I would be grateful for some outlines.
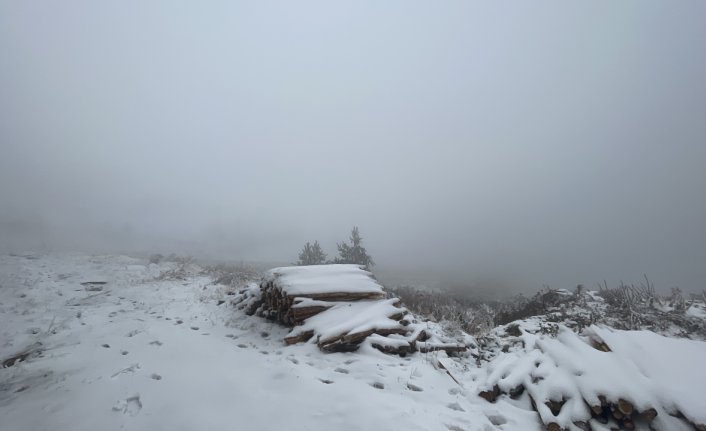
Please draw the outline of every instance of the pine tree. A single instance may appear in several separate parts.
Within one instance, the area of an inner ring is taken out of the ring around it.
[[[322,264],[326,261],[326,256],[317,240],[313,245],[307,242],[302,250],[299,254],[299,260],[296,265],[317,265]]]
[[[337,244],[337,246],[339,253],[339,257],[335,259],[334,263],[344,263],[361,265],[368,269],[375,265],[371,257],[367,253],[366,249],[362,245],[362,239],[359,233],[358,227],[353,227],[350,238],[351,244],[344,242]]]

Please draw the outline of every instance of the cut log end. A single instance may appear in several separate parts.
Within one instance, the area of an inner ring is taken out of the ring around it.
[[[621,397],[618,401],[617,405],[619,410],[622,414],[626,416],[630,416],[633,413],[634,409],[633,404],[626,400],[622,398]]]
[[[658,414],[655,408],[649,408],[647,409],[642,411],[641,416],[649,423],[650,423],[656,418]]]
[[[497,398],[500,394],[500,390],[497,384],[491,390],[481,391],[478,395],[482,398],[489,402],[494,403],[497,399]]]

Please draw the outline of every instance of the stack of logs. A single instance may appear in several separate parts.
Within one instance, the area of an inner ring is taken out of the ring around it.
[[[376,292],[327,292],[307,294],[298,294],[292,297],[284,291],[272,280],[266,280],[261,284],[262,300],[262,316],[288,326],[300,325],[307,319],[326,310],[339,302],[348,302],[364,300],[374,300],[384,298],[384,293]]]
[[[344,352],[355,351],[364,340],[370,337],[371,345],[384,353],[402,355],[418,351],[423,353],[439,350],[454,353],[467,351],[465,345],[450,343],[433,342],[430,335],[424,330],[422,325],[413,323],[407,310],[397,301],[392,304],[399,310],[387,313],[384,317],[398,323],[395,328],[375,328],[353,333],[344,333],[316,340],[319,347],[326,352]],[[380,302],[386,295],[381,291],[357,292],[341,292],[337,291],[290,295],[277,284],[276,279],[264,279],[260,286],[261,299],[249,307],[248,314],[256,314],[287,326],[294,327],[304,324],[306,320],[323,312],[338,304],[370,302],[371,306]],[[288,336],[284,340],[287,345],[308,341],[315,335],[313,331],[304,331]]]
[[[600,404],[592,404],[584,400],[590,408],[592,418],[603,424],[607,424],[611,419],[619,429],[634,430],[636,421],[645,421],[649,426],[657,416],[657,409],[650,407],[638,411],[630,401],[620,398],[616,400],[609,400],[606,396],[600,395],[598,397]],[[525,391],[523,384],[505,393],[496,384],[492,389],[480,392],[479,396],[490,402],[495,402],[500,395],[507,395],[514,399],[518,399]],[[554,416],[558,416],[566,400],[548,400],[544,403],[550,410]],[[563,429],[558,423],[549,421],[545,424],[547,431],[562,431]],[[574,426],[582,430],[587,431],[591,429],[590,424],[586,421],[573,421]],[[706,431],[706,428],[700,428],[694,424],[696,431]],[[535,400],[531,399],[533,407],[537,409]]]
[[[659,413],[654,406],[643,406],[641,410],[637,409],[633,403],[626,398],[612,399],[605,395],[597,395],[597,402],[590,402],[584,399],[580,400],[590,409],[591,418],[602,424],[611,423],[611,430],[634,430],[639,423],[646,424],[650,430],[655,429],[653,422]],[[501,390],[497,384],[490,390],[481,391],[478,395],[490,402],[494,402],[502,395],[506,395],[513,399],[519,398],[526,390],[525,385],[521,384],[507,391]],[[555,418],[559,415],[567,399],[547,400],[544,404]],[[592,347],[603,352],[610,352],[611,348],[602,340],[591,336],[589,341]],[[543,417],[540,413],[540,417],[543,421],[548,431],[564,431],[559,423],[552,421],[551,417]],[[706,431],[706,424],[694,423],[685,418],[683,414],[677,413],[671,415],[680,418],[688,423],[697,431]],[[575,420],[572,425],[581,430],[590,431],[591,427],[587,420]],[[539,411],[537,401],[530,396],[531,403],[535,411]]]

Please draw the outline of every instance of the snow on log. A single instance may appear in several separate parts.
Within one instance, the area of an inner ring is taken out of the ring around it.
[[[449,353],[463,352],[467,347],[454,343],[449,343],[429,335],[421,324],[415,323],[413,318],[406,309],[402,308],[397,298],[385,299],[385,292],[369,272],[357,265],[314,265],[310,266],[282,267],[269,270],[260,285],[261,301],[257,304],[260,315],[293,328],[284,341],[288,345],[304,342],[316,343],[324,352],[343,352],[357,350],[360,344],[367,340],[371,346],[384,352],[404,355],[411,352],[443,350]]]
[[[299,325],[305,320],[331,307],[330,302],[344,302],[381,299],[385,296],[382,286],[378,284],[369,272],[356,265],[320,265],[285,267],[275,268],[267,272],[261,284],[263,307],[261,312],[263,316],[289,326]]]
[[[703,366],[706,361],[706,343],[699,341],[667,338],[648,331],[622,331],[592,326],[581,337],[565,327],[561,329],[556,337],[540,336],[523,331],[522,336],[526,348],[502,356],[489,364],[486,379],[478,395],[491,402],[505,395],[510,396],[519,387],[524,388],[546,429],[565,430],[579,428],[595,423],[606,424],[612,429],[636,429],[636,423],[646,423],[653,430],[668,430],[683,429],[684,421],[697,430],[706,422],[706,410],[699,385],[693,383],[706,381],[706,372]]]
[[[265,280],[270,281],[287,295],[291,297],[306,297],[325,300],[336,300],[336,296],[358,297],[362,299],[381,298],[385,296],[382,286],[376,282],[371,273],[365,270],[360,265],[346,264],[335,264],[333,265],[318,265],[283,267],[271,269],[266,275]],[[332,295],[335,298],[329,299]]]
[[[427,342],[417,342],[416,346],[420,352],[424,353],[438,351],[455,352],[464,352],[468,349],[465,345],[456,343],[449,343]]]
[[[359,301],[347,303],[339,303],[320,313],[308,319],[301,325],[294,328],[289,336],[296,336],[302,332],[313,331],[317,343],[322,346],[339,341],[358,344],[369,335],[383,331],[390,333],[405,333],[409,330],[398,322],[404,315],[405,310],[398,307],[399,299],[388,299],[390,300],[367,301]]]

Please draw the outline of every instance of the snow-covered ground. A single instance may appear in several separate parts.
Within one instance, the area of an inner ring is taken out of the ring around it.
[[[655,335],[593,328],[609,345],[617,341],[621,347],[607,355],[581,344],[583,339],[566,330],[557,338],[531,333],[531,322],[521,325],[517,336],[507,338],[497,330],[499,351],[479,365],[472,355],[451,359],[443,353],[415,354],[403,358],[382,353],[364,344],[358,352],[324,354],[312,343],[284,346],[282,340],[290,330],[230,306],[226,287],[215,285],[195,267],[184,278],[165,279],[159,276],[173,269],[173,263],[150,264],[144,260],[121,256],[48,255],[40,256],[4,256],[0,256],[0,361],[6,362],[0,372],[0,427],[1,431],[52,430],[259,430],[282,429],[307,430],[544,430],[526,395],[516,399],[502,396],[493,405],[477,395],[480,391],[503,380],[527,378],[519,368],[541,362],[538,372],[546,377],[559,366],[566,395],[585,388],[603,390],[589,385],[582,376],[598,371],[588,363],[574,363],[593,354],[603,360],[602,367],[611,367],[608,355],[619,356],[620,365],[647,379],[645,401],[666,404],[676,399],[689,405],[684,415],[698,419],[699,408],[706,413],[706,402],[691,397],[685,386],[704,387],[706,371],[695,364],[706,364],[706,343],[688,340],[675,341]],[[650,360],[651,351],[642,342],[670,350]],[[659,361],[673,361],[668,373],[660,373]],[[669,412],[670,405],[659,405],[660,413]],[[689,353],[681,363],[679,355]],[[600,377],[610,383],[610,375]]]
[[[315,345],[284,346],[282,341],[287,329],[217,303],[224,295],[223,288],[211,285],[208,278],[196,275],[183,280],[153,281],[169,267],[122,256],[40,256],[36,258],[0,256],[0,359],[5,359],[28,348],[37,350],[24,361],[0,370],[0,427],[3,431],[50,430],[137,430],[296,429],[309,430],[354,429],[494,430],[491,420],[506,421],[495,417],[495,407],[478,399],[455,383],[446,373],[435,368],[430,354],[401,358],[370,349],[352,354],[322,354]],[[515,416],[517,430],[538,425],[532,414]],[[80,282],[105,281],[106,285],[82,286]]]

